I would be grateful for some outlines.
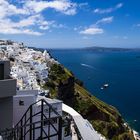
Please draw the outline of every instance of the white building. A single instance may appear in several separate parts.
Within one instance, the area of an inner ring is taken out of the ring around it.
[[[32,115],[32,122],[30,123],[34,124],[35,129],[36,127],[34,134],[35,139],[40,138],[41,128],[40,129],[41,122],[39,121],[44,121],[42,122],[43,128],[43,137],[45,137],[45,134],[49,136],[50,136],[50,140],[58,140],[59,135],[57,134],[60,131],[62,140],[70,140],[72,139],[70,131],[70,124],[68,125],[64,125],[64,127],[61,121],[60,123],[60,119],[61,119],[63,114],[62,111],[62,101],[56,99],[52,99],[41,96],[38,95],[38,91],[36,90],[21,90],[23,91],[19,91],[16,93],[18,94],[13,97],[13,123],[14,127],[17,127],[16,123],[17,124],[18,122],[18,128],[21,124],[21,121],[23,126],[26,125],[23,128],[23,134],[27,133],[24,138],[27,140],[31,139],[30,138],[30,134],[27,131],[31,129],[29,126],[30,122],[30,115]],[[41,111],[43,106],[43,118]],[[66,129],[66,127],[69,128],[69,133]],[[44,100],[43,105],[42,107],[42,100]],[[25,114],[26,110],[28,112]],[[30,110],[30,109],[32,109],[31,113]],[[61,132],[60,130],[61,128],[62,130]],[[48,121],[49,119],[50,121],[50,122]]]

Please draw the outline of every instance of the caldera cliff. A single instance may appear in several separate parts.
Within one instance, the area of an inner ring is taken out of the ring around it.
[[[120,114],[116,108],[105,103],[92,95],[83,87],[83,83],[74,76],[71,72],[61,65],[59,64],[53,64],[50,69],[49,74],[49,79],[44,86],[44,88],[49,88],[51,92],[50,97],[55,98],[61,99],[66,104],[72,107],[78,112],[85,118],[89,120],[95,129],[108,139],[115,140],[134,140],[134,136],[132,131],[130,127],[129,126],[125,124],[125,122]]]

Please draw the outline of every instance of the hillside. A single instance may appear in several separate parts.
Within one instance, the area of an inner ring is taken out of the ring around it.
[[[61,99],[65,103],[70,106],[71,106],[82,115],[82,116],[90,121],[95,129],[107,138],[113,140],[134,140],[134,137],[132,131],[128,126],[123,123],[125,123],[123,119],[117,109],[105,103],[93,96],[83,87],[83,83],[79,80],[68,70],[61,65],[59,64],[53,64],[50,69],[49,74],[49,79],[46,83],[43,88],[47,89],[49,88],[51,92],[51,93],[50,97],[55,98]]]
[[[81,114],[84,118],[89,120],[93,125],[95,129],[107,138],[113,140],[133,140],[133,134],[128,126],[124,125],[124,121],[118,111],[113,107],[101,101],[95,97],[90,93],[83,87],[83,82],[78,79],[68,70],[52,57],[45,51],[39,49],[37,50],[30,49],[24,46],[22,42],[21,44],[15,42],[3,41],[3,43],[0,51],[1,53],[1,59],[9,59],[11,62],[11,76],[17,80],[17,87],[20,89],[39,89],[49,94],[46,95],[52,98],[57,98],[61,100],[66,104],[72,107]],[[50,94],[47,92],[49,88]],[[22,82],[21,79],[25,79]]]

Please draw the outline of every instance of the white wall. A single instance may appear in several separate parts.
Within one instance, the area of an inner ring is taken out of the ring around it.
[[[33,95],[17,95],[13,97],[13,124],[16,125],[20,120],[31,104],[35,103],[36,101],[36,97]],[[20,102],[23,102],[24,104],[25,105],[20,105]]]

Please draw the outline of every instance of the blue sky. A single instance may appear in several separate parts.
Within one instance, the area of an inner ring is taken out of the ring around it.
[[[50,48],[78,48],[94,46],[115,47],[140,47],[140,10],[139,8],[140,4],[140,0],[0,0],[0,39],[9,39],[22,42],[29,46],[41,47]]]

